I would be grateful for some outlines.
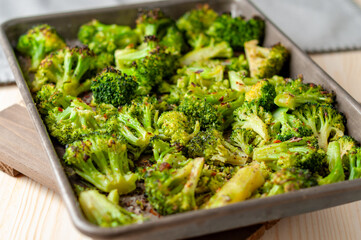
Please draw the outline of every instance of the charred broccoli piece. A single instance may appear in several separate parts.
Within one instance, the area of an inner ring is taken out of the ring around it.
[[[45,121],[51,136],[55,137],[59,142],[65,145],[73,142],[82,138],[82,136],[92,133],[96,131],[100,131],[103,123],[101,119],[96,119],[96,112],[89,106],[80,99],[74,99],[67,108],[56,107],[51,110],[48,115],[45,119]]]
[[[183,52],[184,52],[186,47],[183,35],[181,31],[175,26],[172,26],[167,29],[166,34],[161,40],[160,43],[160,45],[167,47],[167,48],[172,54],[179,55]]]
[[[156,136],[151,139],[151,143],[153,151],[153,158],[157,165],[164,167],[168,166],[168,164],[176,168],[183,165],[182,164],[188,159],[182,154],[182,148],[176,145],[172,145],[169,143],[162,140],[159,136]]]
[[[156,108],[156,104],[157,100],[152,97],[141,97],[143,98],[138,98],[132,101],[131,104],[123,106],[118,114],[116,118],[109,122],[109,128],[113,128],[114,131],[120,133],[126,139],[128,143],[135,147],[139,147],[139,153],[145,150],[149,144],[152,137],[157,134],[155,123],[158,117],[158,111]]]
[[[261,190],[262,194],[262,197],[267,197],[285,193],[295,191],[303,188],[307,188],[318,185],[317,180],[312,174],[309,170],[300,169],[296,168],[284,168],[274,173],[272,173],[270,179],[266,181]]]
[[[41,89],[36,93],[35,98],[36,105],[39,111],[43,116],[47,116],[49,112],[58,107],[58,108],[65,109],[70,106],[71,102],[76,98],[69,95],[65,95],[65,94],[57,89],[56,89],[55,85],[51,84],[44,84]]]
[[[345,119],[343,115],[339,112],[331,105],[309,104],[304,104],[291,113],[294,115],[307,126],[311,128],[313,135],[318,138],[319,146],[326,151],[329,141],[336,140],[344,135],[345,127]]]
[[[213,129],[205,131],[201,131],[193,138],[189,142],[186,146],[188,156],[193,158],[196,157],[204,157],[207,162],[225,163],[235,165],[243,165],[247,162],[248,158],[247,154],[246,154],[236,147],[231,144],[223,137],[222,133]]]
[[[113,24],[109,25],[101,23],[97,20],[93,20],[81,26],[78,33],[78,38],[81,42],[89,47],[93,52],[97,54],[101,61],[102,68],[113,65],[114,61],[114,54],[115,50],[124,48],[128,46],[135,46],[139,41],[139,35],[128,26],[124,26]]]
[[[251,196],[251,194],[264,184],[265,179],[261,170],[256,164],[252,166],[247,166],[240,168],[232,178],[226,183],[223,186],[216,194],[212,196],[208,202],[201,207],[207,209],[214,208],[245,200]]]
[[[334,95],[324,90],[321,86],[313,84],[304,84],[302,78],[299,78],[294,80],[288,81],[286,85],[281,88],[278,88],[278,93],[273,102],[280,107],[284,107],[294,109],[305,103],[333,104],[334,99]]]
[[[201,129],[206,129],[213,128],[221,130],[223,127],[223,118],[221,114],[209,103],[207,101],[188,98],[185,98],[180,104],[177,109],[177,111],[182,112],[188,117],[192,125],[195,125],[198,120]]]
[[[279,73],[287,59],[289,54],[287,49],[283,45],[279,44],[275,45],[270,48],[266,48],[258,46],[258,40],[253,40],[245,43],[244,45],[246,57],[249,64],[250,72],[250,77],[263,78],[270,78]]]
[[[68,144],[63,158],[65,162],[73,167],[76,173],[84,179],[92,184],[102,191],[107,192],[116,189],[119,194],[126,194],[132,192],[136,187],[136,182],[138,178],[138,175],[130,171],[130,168],[133,164],[127,155],[127,146],[123,141],[111,136],[94,134],[81,140]]]
[[[89,221],[102,227],[113,227],[131,224],[136,223],[141,223],[146,219],[140,215],[137,215],[131,212],[127,211],[116,203],[110,200],[104,195],[100,193],[96,190],[86,190],[81,192],[79,196],[79,203],[82,210],[84,214]]]
[[[173,20],[168,17],[159,9],[154,9],[150,10],[144,10],[140,12],[138,17],[136,21],[136,30],[135,30],[140,36],[142,40],[146,36],[155,36],[159,39],[162,39],[167,33],[168,28],[174,25],[175,24]]]
[[[138,49],[132,49],[116,50],[115,55],[116,65],[117,69],[129,75],[134,75],[139,85],[144,88],[144,95],[148,94],[151,88],[155,86],[174,74],[178,64],[177,65],[178,58],[176,55],[167,50],[167,48],[159,45],[157,40],[154,36],[150,36],[145,39],[145,43]]]
[[[183,112],[175,111],[169,111],[161,114],[156,124],[159,126],[159,133],[164,135],[169,138],[172,143],[177,143],[184,146],[199,132],[200,126],[198,121],[192,126],[187,116]]]
[[[275,170],[278,170],[282,168],[290,168],[294,167],[304,169],[309,169],[313,173],[323,173],[324,160],[326,156],[325,152],[321,149],[318,150],[317,139],[313,137],[306,137],[302,138],[293,138],[287,141],[282,142],[278,142],[267,145],[261,146],[254,149],[253,154],[253,161],[264,162],[271,168]]]
[[[309,136],[313,135],[313,133],[310,127],[308,127],[305,123],[298,119],[295,115],[288,113],[287,114],[288,110],[287,108],[278,108],[277,110],[273,112],[272,130],[275,136],[275,138],[281,141],[285,141],[296,137],[296,138]]]
[[[194,159],[190,159],[181,166],[177,168],[175,168],[168,163],[162,164],[159,166],[154,166],[147,169],[145,180],[145,192],[151,205],[156,211],[162,215],[167,215],[175,213],[188,211],[197,209],[195,197],[195,190],[203,168],[204,162],[204,158],[198,158]]]
[[[246,102],[234,111],[234,117],[235,121],[233,124],[233,129],[240,128],[248,129],[252,130],[256,133],[262,138],[264,142],[268,142],[270,139],[269,126],[271,122],[272,118],[271,113],[265,111],[263,107],[254,102]]]
[[[34,71],[39,67],[40,63],[45,57],[48,54],[52,52],[66,47],[64,40],[60,37],[54,28],[46,24],[42,24],[36,26],[31,29],[25,34],[20,37],[16,47],[17,50],[22,53],[31,58],[31,64],[30,71]]]
[[[259,135],[254,131],[250,129],[241,128],[237,128],[232,131],[231,138],[232,143],[236,146],[241,148],[247,155],[251,156],[254,148],[262,144],[263,144],[263,140],[261,136]]]
[[[209,43],[209,37],[205,33],[208,29],[211,26],[218,16],[218,14],[206,4],[202,5],[199,5],[197,9],[194,9],[187,12],[177,20],[177,26],[180,30],[184,32],[187,39],[189,45],[195,49],[203,47]]]
[[[90,90],[91,80],[89,75],[95,68],[93,61],[97,61],[94,53],[87,48],[82,48],[77,47],[73,48],[67,48],[54,52],[46,57],[41,63],[35,75],[35,80],[31,83],[32,91],[39,91],[43,85],[49,83],[54,83],[57,89],[61,91],[66,95],[77,96],[81,93]]]
[[[267,80],[261,80],[251,87],[249,91],[246,92],[245,96],[245,100],[249,102],[258,102],[259,106],[261,106],[267,111],[271,111],[274,107],[274,99],[276,95],[275,88],[273,84],[272,84]]]
[[[95,102],[96,104],[102,103],[111,104],[116,107],[119,107],[126,104],[130,103],[136,96],[138,85],[139,84],[135,81],[135,77],[130,75],[125,74],[111,67],[107,67],[109,68],[103,70],[103,72],[96,76],[92,81],[91,88]]]
[[[265,25],[264,21],[258,18],[254,18],[247,20],[241,17],[232,18],[230,14],[225,13],[217,17],[216,19],[207,31],[207,34],[221,41],[225,41],[229,43],[232,48],[236,50],[243,50],[244,44],[249,41],[253,40],[257,40],[260,42],[263,40]]]

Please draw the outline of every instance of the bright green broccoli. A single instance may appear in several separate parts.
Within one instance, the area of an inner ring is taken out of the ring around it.
[[[271,137],[269,131],[269,126],[271,123],[272,117],[271,113],[265,111],[263,107],[258,105],[256,102],[246,102],[234,111],[234,117],[235,121],[233,124],[233,129],[240,128],[248,129],[252,130],[260,136],[261,136],[264,142],[268,142]]]
[[[145,95],[149,92],[151,88],[161,83],[163,80],[168,78],[174,74],[178,64],[177,65],[178,58],[175,54],[171,53],[167,48],[158,44],[157,39],[153,36],[149,36],[145,38],[145,43],[138,49],[131,49],[117,50],[115,53],[116,65],[117,69],[129,75],[134,75],[139,85],[144,88]]]
[[[275,45],[270,48],[266,48],[258,46],[258,40],[253,40],[245,43],[244,45],[246,57],[249,65],[250,71],[250,76],[258,78],[270,78],[279,73],[287,59],[289,54],[287,49],[283,45],[279,44]]]
[[[176,145],[172,145],[169,143],[162,140],[159,136],[156,136],[151,139],[151,143],[153,151],[153,157],[156,164],[160,166],[165,167],[169,165],[176,168],[183,165],[182,164],[188,159],[182,154],[182,147],[180,147]]]
[[[165,46],[167,47],[172,54],[180,55],[183,51],[184,52],[186,46],[182,32],[175,26],[172,26],[168,28],[165,36],[161,39],[160,44],[160,45]]]
[[[145,192],[151,205],[156,211],[162,215],[167,215],[175,213],[188,211],[197,209],[195,197],[195,192],[204,164],[204,158],[197,158],[195,159],[190,159],[183,163],[183,166],[175,168],[168,163],[161,164],[160,166],[154,166],[147,169],[145,180]]]
[[[65,162],[73,167],[76,173],[84,179],[92,184],[102,191],[107,192],[116,189],[121,194],[126,194],[132,192],[136,187],[136,182],[138,178],[137,174],[131,172],[130,168],[133,164],[127,155],[127,146],[123,141],[111,136],[94,134],[81,140],[68,144],[63,158]]]
[[[345,180],[345,176],[344,169],[343,167],[341,154],[342,150],[338,141],[333,141],[328,144],[327,151],[327,162],[329,166],[330,174],[323,178],[319,178],[318,183],[319,185],[323,185],[337,182]]]
[[[16,49],[20,52],[30,57],[31,57],[31,65],[30,70],[34,71],[39,67],[40,63],[45,57],[48,54],[52,52],[66,47],[64,40],[59,36],[54,28],[46,24],[41,24],[43,25],[38,25],[29,30],[26,34],[20,36]]]
[[[348,179],[351,180],[361,178],[361,148],[359,147],[354,147],[348,152],[347,156],[349,163],[350,174]]]
[[[192,126],[187,116],[183,112],[175,111],[169,111],[161,114],[156,124],[159,126],[159,133],[165,135],[173,143],[177,143],[183,146],[187,144],[189,140],[193,138],[200,130],[200,126],[198,121]]]
[[[259,106],[261,106],[267,111],[271,111],[274,107],[274,99],[276,95],[275,88],[273,84],[272,84],[267,80],[261,80],[251,87],[249,91],[246,92],[245,97],[245,101],[252,102],[252,101],[257,102],[258,102]]]
[[[251,196],[251,194],[264,184],[265,179],[261,170],[259,166],[255,165],[247,166],[240,168],[230,180],[214,195],[210,199],[206,204],[202,206],[202,208],[209,209],[227,205],[233,203],[245,200]]]
[[[260,43],[263,39],[265,26],[264,20],[258,18],[254,18],[246,20],[241,17],[232,18],[230,14],[225,13],[217,17],[216,19],[207,31],[207,34],[221,41],[225,41],[229,43],[231,47],[235,50],[243,50],[244,44],[249,41],[254,40],[258,40]]]
[[[262,137],[252,130],[251,129],[241,128],[237,128],[232,131],[232,132],[231,136],[232,144],[241,148],[247,155],[251,156],[255,147],[264,143]]]
[[[173,26],[174,25],[174,21],[168,17],[159,9],[153,9],[151,10],[145,10],[141,11],[136,21],[136,29],[135,31],[140,35],[141,39],[141,40],[145,38],[143,37],[150,36],[154,36],[158,38],[159,39],[161,39],[167,34],[168,28]]]
[[[157,120],[158,116],[158,111],[156,108],[156,104],[157,100],[151,97],[143,97],[138,99],[133,100],[131,104],[123,106],[120,111],[116,118],[111,124],[115,131],[121,133],[128,142],[130,144],[136,147],[140,147],[140,153],[148,146],[152,137],[157,134],[155,124]]]
[[[210,129],[206,131],[201,131],[193,138],[189,142],[186,146],[188,156],[193,158],[198,157],[204,157],[207,162],[225,163],[235,165],[243,165],[247,162],[248,158],[247,154],[246,154],[236,147],[227,141],[219,131]]]
[[[195,62],[203,61],[215,58],[231,58],[233,55],[233,50],[226,41],[220,42],[210,41],[210,43],[206,45],[199,48],[193,50],[183,55],[180,61],[182,65],[189,65]]]
[[[57,89],[56,89],[55,85],[51,84],[46,84],[42,86],[42,88],[36,94],[35,99],[36,105],[39,111],[42,115],[47,116],[50,110],[51,111],[57,107],[63,109],[67,108],[75,98],[69,95],[66,95],[62,92]]]
[[[295,191],[304,188],[312,187],[317,185],[317,179],[313,176],[309,170],[300,169],[296,168],[284,168],[274,173],[272,173],[270,179],[266,181],[261,190],[262,193],[262,197],[267,197],[285,193]]]
[[[45,121],[51,136],[55,137],[61,143],[65,145],[73,142],[82,138],[82,136],[88,134],[92,133],[96,131],[100,131],[103,123],[101,119],[96,119],[96,112],[88,105],[79,99],[74,99],[68,107],[64,109],[60,107],[56,107],[51,110],[48,115],[45,119]]]
[[[327,146],[330,141],[336,140],[344,135],[345,127],[345,117],[332,106],[330,105],[308,104],[304,104],[291,113],[296,116],[296,117],[312,130],[314,136],[318,137],[319,145],[321,149],[327,150]]]
[[[328,92],[318,85],[312,84],[304,84],[302,78],[299,78],[294,80],[288,81],[286,85],[282,88],[278,88],[278,93],[274,100],[275,104],[280,107],[284,107],[294,109],[305,103],[333,104],[334,98],[334,94]]]
[[[100,193],[96,190],[87,190],[80,193],[79,198],[79,203],[82,210],[84,214],[89,221],[102,227],[113,227],[131,224],[136,223],[141,223],[146,219],[140,215],[137,215],[131,212],[127,211],[116,203],[110,200],[104,195]]]
[[[313,137],[306,137],[302,138],[293,138],[289,140],[282,142],[278,142],[267,145],[256,147],[253,152],[253,161],[264,162],[274,170],[278,170],[282,168],[290,168],[294,167],[304,169],[309,169],[313,173],[323,173],[324,160],[326,156],[325,152],[321,149],[318,150],[317,139]]]
[[[102,55],[107,53],[112,56],[116,49],[122,49],[130,45],[135,46],[139,41],[139,35],[128,26],[124,26],[113,24],[109,25],[101,23],[97,20],[93,20],[81,26],[78,33],[78,38],[81,42],[89,47],[94,53]]]
[[[313,135],[313,133],[310,127],[309,127],[303,122],[296,117],[296,116],[289,113],[287,108],[279,108],[273,112],[272,130],[275,136],[275,138],[281,141],[285,141],[295,137],[297,138],[300,137],[304,137]]]
[[[203,47],[209,43],[209,37],[205,33],[208,29],[211,26],[218,16],[219,15],[206,4],[202,5],[199,5],[197,9],[194,9],[187,12],[177,20],[177,26],[180,30],[184,32],[187,39],[189,45],[195,49]]]
[[[47,56],[41,63],[35,75],[35,80],[31,83],[32,91],[39,91],[43,85],[49,83],[54,83],[57,89],[61,91],[66,95],[77,96],[81,93],[90,90],[91,80],[89,75],[95,68],[93,61],[97,61],[93,52],[86,48],[74,47],[76,48],[66,48],[55,52]]]
[[[136,96],[138,85],[139,84],[135,81],[135,77],[130,75],[125,74],[111,67],[106,68],[98,75],[92,80],[91,88],[93,95],[94,100],[96,104],[102,103],[111,104],[116,107],[119,107],[126,104],[130,103]]]

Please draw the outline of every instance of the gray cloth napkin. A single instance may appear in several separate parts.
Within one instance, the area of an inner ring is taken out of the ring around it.
[[[361,25],[361,9],[351,0],[251,0],[282,30],[302,48],[307,51],[311,52],[334,51],[338,50],[357,49],[361,48],[361,32],[359,29]],[[84,9],[116,5],[126,2],[143,2],[151,0],[75,0],[15,0],[0,0],[0,23],[11,18],[41,14],[45,14],[64,11]],[[13,82],[13,77],[1,48],[0,49],[0,84],[4,83]]]
[[[251,0],[262,12],[296,43],[304,50],[308,52],[324,52],[361,49],[361,9],[356,3],[351,0]]]

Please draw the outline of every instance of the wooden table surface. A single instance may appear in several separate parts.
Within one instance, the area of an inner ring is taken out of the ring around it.
[[[0,173],[0,239],[89,239],[75,229],[67,213],[67,211],[60,196],[53,191],[46,188],[24,176],[16,178],[11,177],[1,172]],[[303,239],[361,239],[361,201],[352,203],[328,209],[286,218],[283,219],[272,228],[266,232],[262,239],[288,239],[292,240]],[[361,102],[361,51],[344,52],[312,55],[311,57],[327,72],[351,94],[355,99]],[[23,104],[19,91],[15,85],[9,86],[0,86],[0,111],[16,103]]]

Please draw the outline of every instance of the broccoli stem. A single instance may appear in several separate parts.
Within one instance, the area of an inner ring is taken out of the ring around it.
[[[361,155],[360,157],[359,153],[355,153],[357,154],[349,154],[350,170],[349,180],[351,180],[361,178]]]
[[[319,185],[323,185],[337,182],[345,180],[345,176],[343,168],[340,149],[340,145],[338,141],[334,141],[329,144],[327,150],[327,160],[329,164],[330,170],[331,171],[329,175],[324,178],[323,178],[318,181]]]
[[[268,141],[270,138],[268,131],[268,127],[267,126],[261,118],[256,115],[251,115],[247,121],[243,122],[242,128],[249,129],[251,129],[258,134],[266,141]]]
[[[247,166],[238,170],[236,174],[213,196],[211,198],[208,203],[207,203],[202,207],[206,209],[214,208],[237,202],[245,200],[250,197],[252,193],[264,184],[265,180],[263,175],[260,169],[256,166]]]

